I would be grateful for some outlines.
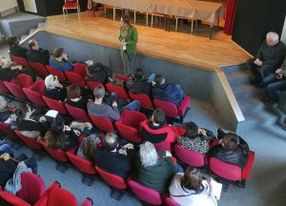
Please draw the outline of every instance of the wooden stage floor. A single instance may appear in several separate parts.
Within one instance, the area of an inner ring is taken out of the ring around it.
[[[211,40],[207,37],[172,31],[171,32],[167,32],[162,29],[149,27],[141,25],[135,25],[138,31],[138,45],[137,43],[138,53],[145,55],[189,66],[200,69],[211,70],[215,70],[224,65],[235,65],[243,63],[249,58],[249,55],[247,54],[232,41],[230,36],[225,35],[222,31],[220,31],[213,35],[213,40]],[[120,22],[103,17],[93,17],[92,12],[85,12],[81,14],[80,22],[75,14],[70,14],[65,21],[62,15],[52,16],[48,17],[46,31],[55,34],[81,40],[113,48],[119,48],[119,43],[118,38]]]

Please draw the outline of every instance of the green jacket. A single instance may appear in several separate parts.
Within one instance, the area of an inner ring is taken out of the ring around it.
[[[131,24],[131,26],[127,32],[126,33],[125,27],[121,26],[120,29],[119,38],[120,42],[123,38],[127,43],[127,52],[130,53],[135,53],[136,51],[136,44],[138,40],[138,38],[137,29],[133,26]],[[123,49],[121,45],[121,50]]]

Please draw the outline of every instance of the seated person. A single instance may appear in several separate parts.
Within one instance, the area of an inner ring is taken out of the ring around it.
[[[87,101],[88,101],[86,94],[85,96],[82,95],[82,91],[80,86],[75,84],[73,84],[67,87],[67,99],[66,103],[74,107],[76,107],[80,108],[84,110],[86,110]]]
[[[217,201],[213,195],[211,193],[211,183],[209,184],[206,180],[202,180],[202,176],[199,170],[195,168],[188,167],[185,171],[184,173],[178,172],[174,177],[169,187],[169,189],[170,197],[175,201],[181,206],[217,206]]]
[[[148,141],[154,143],[159,143],[164,141],[169,142],[175,142],[177,137],[182,134],[181,133],[181,132],[178,128],[171,126],[166,123],[166,118],[163,110],[158,108],[156,109],[155,109],[152,116],[150,120],[146,120],[140,123],[140,133],[145,141]]]
[[[108,67],[100,63],[95,63],[97,64],[93,64],[87,67],[87,79],[90,81],[99,81],[103,83],[107,83],[112,77],[113,75],[113,71]]]
[[[176,172],[176,167],[172,160],[171,156],[166,153],[162,153],[158,154],[153,144],[148,141],[140,145],[139,158],[140,158],[137,162],[137,174],[136,179],[139,183],[143,185],[151,188],[161,193],[165,193],[173,176]]]
[[[80,132],[71,128],[68,126],[64,124],[64,120],[62,116],[57,116],[54,120],[49,131],[45,134],[44,139],[48,146],[49,147],[54,150],[59,149],[66,151],[73,147],[74,147],[78,144],[79,140]]]
[[[198,127],[195,123],[191,122],[186,125],[185,135],[184,133],[184,135],[177,138],[177,143],[183,147],[189,150],[201,153],[201,154],[205,154],[208,152],[210,144],[211,139],[215,139],[215,137],[213,133],[212,132],[205,129],[198,128]]]
[[[76,154],[80,157],[89,160],[93,160],[93,152],[97,147],[101,145],[101,141],[99,137],[97,135],[93,134],[92,134],[87,137],[84,138],[81,142]]]
[[[20,172],[32,172],[36,174],[37,172],[37,161],[33,158],[29,158],[24,154],[23,153],[13,158],[14,154],[10,155],[7,153],[5,153],[0,156],[0,186],[1,186],[7,191],[13,193],[18,192],[20,188],[15,188],[15,186],[13,190],[13,181],[18,181],[18,179],[14,179],[13,177],[14,173]],[[16,176],[20,177],[17,175],[16,175]]]
[[[178,106],[180,104],[184,97],[184,92],[182,88],[179,84],[167,83],[165,82],[165,78],[161,75],[160,74],[156,74],[154,81],[155,81],[155,84],[152,89],[152,94],[154,99],[158,99],[172,103]]]
[[[275,71],[275,74],[271,74],[267,77],[263,79],[263,82],[266,87],[267,92],[267,96],[262,99],[265,103],[276,103],[278,100],[278,92],[281,91],[285,91],[286,89],[286,58],[282,66]]]
[[[151,88],[152,84],[149,80],[145,78],[144,73],[142,69],[138,68],[139,69],[136,69],[135,73],[133,76],[133,78],[126,83],[126,86],[129,92],[136,94],[139,93],[144,93],[150,96],[151,92]]]
[[[27,58],[29,62],[38,63],[40,63],[46,65],[49,63],[49,58],[50,58],[48,50],[44,50],[40,48],[38,42],[35,40],[30,40],[28,44],[29,49],[26,54]]]
[[[22,48],[19,44],[19,42],[16,36],[8,36],[6,40],[9,46],[9,48],[10,52],[9,50],[10,55],[11,55],[24,58],[26,59],[26,55],[27,49],[23,47]]]
[[[26,137],[34,139],[38,138],[40,135],[42,130],[42,126],[40,122],[39,121],[40,116],[41,116],[40,111],[38,111],[31,109],[31,107],[27,105],[22,105],[20,108],[16,109],[14,113],[11,117],[12,121],[14,121],[17,129],[21,132],[20,133]]]
[[[68,61],[68,57],[67,54],[64,53],[64,49],[62,48],[56,48],[51,56],[49,60],[49,65],[60,71],[66,71],[71,70],[73,69],[73,65]]]
[[[103,102],[103,100],[105,96],[105,90],[103,86],[99,86],[94,89],[93,93],[95,98],[94,102],[90,101],[87,104],[87,108],[88,112],[96,116],[105,117],[109,118],[113,121],[115,120],[119,120],[120,116],[120,111],[123,111],[124,109],[137,110],[137,112],[140,108],[140,102],[136,100],[131,102],[124,106],[122,105],[118,105],[118,104],[114,98],[110,98],[110,105]],[[115,96],[110,96],[113,97]]]
[[[65,89],[62,84],[61,85],[57,77],[51,74],[45,78],[45,86],[44,95],[47,97],[58,100],[64,102],[66,98],[66,94]]]
[[[103,147],[101,148],[97,147],[93,152],[93,156],[94,164],[100,168],[114,174],[122,177],[125,178],[129,176],[131,168],[132,168],[133,156],[128,154],[128,148],[132,148],[132,144],[128,144],[122,147],[119,146],[119,138],[116,133],[111,132],[106,134],[103,140]]]
[[[6,97],[0,96],[0,122],[4,122],[9,118],[12,113],[8,107],[7,102],[5,98]]]
[[[34,70],[30,68],[23,68],[22,65],[18,65],[10,60],[11,59],[5,58],[6,57],[0,55],[0,81],[10,81],[14,78],[19,74],[23,73],[24,74],[30,75],[33,79],[34,82],[36,79],[36,75]]]
[[[259,85],[262,83],[262,79],[266,77],[270,74],[275,72],[275,70],[281,66],[285,57],[285,45],[279,40],[279,36],[277,33],[273,32],[269,32],[266,36],[266,40],[262,43],[258,52],[255,59],[251,59],[247,62],[247,66],[250,70],[253,76],[253,80],[251,82],[252,84]]]
[[[220,140],[220,144],[217,145],[212,148],[209,152],[210,156],[212,157],[212,156],[217,158],[225,162],[236,165],[242,168],[244,167],[247,161],[248,157],[249,148],[246,142],[241,138],[237,135],[233,133],[226,133],[219,129],[218,132],[218,137]]]

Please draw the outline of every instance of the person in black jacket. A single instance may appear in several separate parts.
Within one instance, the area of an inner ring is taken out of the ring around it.
[[[151,92],[151,88],[152,84],[147,78],[146,80],[144,73],[142,69],[138,68],[134,74],[132,79],[127,82],[126,85],[127,88],[129,92],[136,94],[139,93],[144,93],[150,96]]]
[[[128,153],[127,150],[132,148],[132,147],[131,143],[121,147],[119,145],[119,138],[116,134],[111,132],[106,134],[103,140],[103,148],[96,148],[93,152],[93,156],[94,164],[100,168],[116,175],[120,176],[124,178],[128,177],[129,174],[132,167],[133,161],[133,156]]]
[[[12,36],[8,36],[6,40],[9,46],[10,54],[11,55],[24,58],[26,59],[26,55],[27,49],[23,47],[19,46],[19,42],[17,38],[18,37]]]
[[[64,102],[66,98],[66,93],[65,89],[62,84],[61,85],[57,77],[51,74],[45,78],[45,86],[44,95],[50,98],[58,100]]]
[[[220,144],[217,145],[212,148],[209,153],[211,157],[212,156],[215,157],[225,162],[236,165],[242,168],[244,167],[247,161],[248,157],[249,148],[246,142],[241,138],[237,135],[233,133],[226,133],[219,129],[218,132],[218,137],[220,140]]]
[[[279,40],[279,36],[277,33],[273,32],[269,32],[266,36],[266,40],[262,43],[258,52],[255,59],[251,59],[247,61],[247,66],[250,70],[253,76],[251,83],[255,85],[261,85],[262,87],[262,82],[263,78],[265,78],[270,74],[275,73],[275,70],[281,66],[284,60],[286,52],[285,47],[285,45],[280,41]]]
[[[91,65],[87,67],[87,76],[89,81],[99,81],[103,83],[107,83],[110,78],[112,78],[113,74],[113,72],[109,67],[104,65],[100,63],[96,63],[96,64]]]
[[[40,63],[46,65],[49,63],[49,52],[48,50],[44,50],[40,48],[38,42],[35,40],[30,40],[28,45],[29,49],[26,54],[26,56],[29,62],[38,63]]]
[[[85,110],[87,109],[87,105],[88,97],[87,95],[83,95],[82,93],[82,89],[79,85],[75,84],[73,84],[67,87],[67,99],[66,103],[74,107],[77,107],[82,109]]]

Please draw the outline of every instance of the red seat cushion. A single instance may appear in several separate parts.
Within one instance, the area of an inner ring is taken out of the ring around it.
[[[67,9],[71,9],[76,8],[79,6],[77,2],[76,1],[74,2],[66,2],[63,7]]]

